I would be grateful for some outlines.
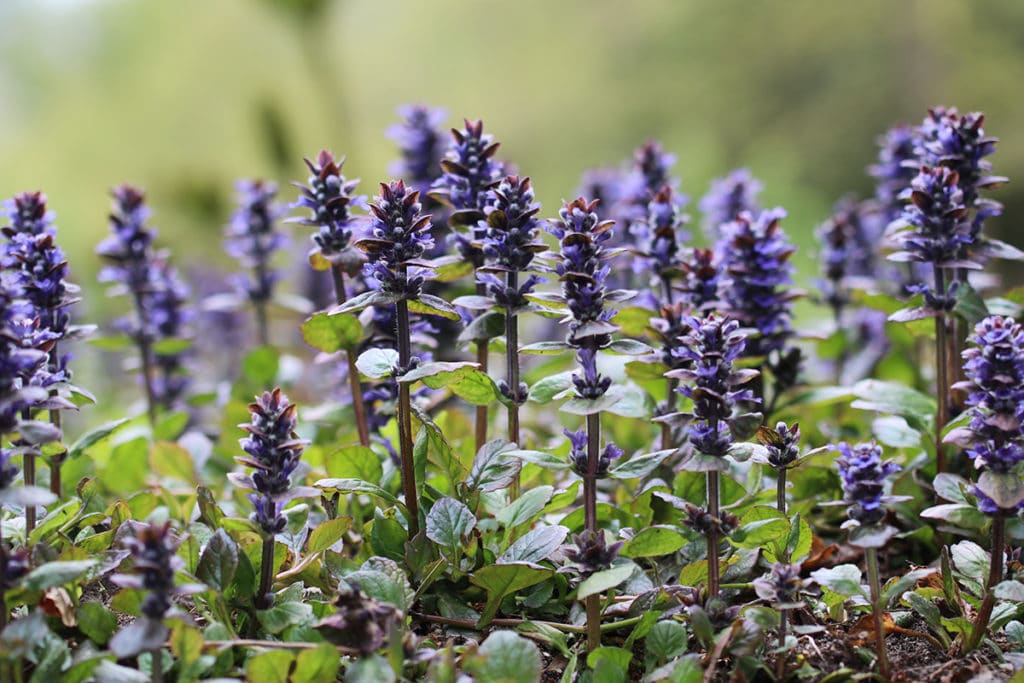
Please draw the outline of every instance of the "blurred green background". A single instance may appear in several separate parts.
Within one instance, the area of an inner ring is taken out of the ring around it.
[[[547,216],[575,191],[581,171],[590,166],[616,164],[651,136],[677,155],[682,188],[696,203],[711,179],[744,164],[766,183],[763,202],[788,208],[786,228],[803,247],[797,261],[805,282],[815,274],[812,231],[844,192],[871,193],[864,169],[875,157],[875,137],[895,122],[918,122],[929,105],[944,104],[988,112],[987,131],[1003,139],[993,160],[997,171],[1012,178],[1024,175],[1024,94],[1024,4],[1018,0],[963,2],[952,0],[828,2],[541,0],[435,0],[416,2],[367,0],[4,0],[0,4],[0,195],[39,187],[48,193],[77,280],[96,293],[93,245],[105,234],[109,187],[126,180],[147,187],[164,245],[172,247],[182,268],[208,263],[228,265],[220,254],[222,227],[231,209],[234,178],[262,176],[285,182],[306,177],[301,158],[325,146],[348,155],[347,175],[363,178],[362,191],[370,195],[396,154],[385,134],[399,104],[420,101],[447,108],[453,125],[463,117],[481,118],[503,144],[502,155],[533,177]],[[1009,227],[1024,208],[1020,184],[1011,184],[996,195],[1007,204],[1007,215],[990,230],[1020,245]],[[92,297],[82,318],[111,309],[100,297]]]

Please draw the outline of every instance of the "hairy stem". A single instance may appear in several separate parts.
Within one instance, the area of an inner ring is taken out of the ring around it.
[[[879,673],[884,680],[888,681],[890,677],[889,664],[885,646],[885,632],[883,624],[883,611],[881,601],[881,590],[880,575],[878,563],[877,548],[872,547],[865,549],[874,623],[875,638],[878,660]]]
[[[665,415],[675,412],[677,403],[676,399],[677,397],[678,379],[671,378],[667,380],[666,388]],[[672,438],[672,428],[667,422],[661,424],[661,448],[665,450],[673,447]]]
[[[488,421],[488,405],[477,405],[475,409],[475,453],[479,451],[487,441]],[[476,361],[481,372],[486,374],[488,370],[488,361],[489,339],[475,339],[476,349]],[[486,296],[486,285],[478,282],[476,286],[476,293],[480,296]]]
[[[352,397],[354,413],[360,444],[365,447],[370,447],[370,439],[365,407],[363,400],[361,387],[354,350],[350,349],[345,351],[350,391]],[[335,292],[335,298],[338,305],[345,303],[347,296],[344,281],[344,272],[340,265],[333,265],[331,271]]]
[[[596,494],[597,472],[599,462],[600,430],[600,417],[598,413],[587,415],[588,461],[587,475],[584,479],[585,524],[588,532],[594,535],[600,532],[598,528],[596,506]],[[588,652],[600,647],[601,630],[600,625],[601,618],[600,596],[595,594],[586,597],[584,602],[586,614],[587,638]]]
[[[23,456],[23,482],[24,486],[34,486],[36,482],[36,454],[26,445],[26,451]],[[35,528],[37,519],[36,507],[30,504],[25,506],[24,514],[25,516],[25,529],[26,541]],[[22,419],[27,421],[31,419],[31,408],[24,408],[21,412]]]
[[[419,530],[417,486],[413,456],[413,444],[411,432],[411,403],[409,383],[399,382],[399,401],[397,409],[402,485],[406,506],[409,512],[408,527],[410,537],[415,536]],[[411,360],[410,322],[407,301],[403,299],[396,303],[397,321],[397,341],[399,356],[399,364],[403,371],[408,370]]]
[[[776,681],[780,683],[784,680],[788,653],[785,648],[788,618],[788,610],[779,610],[780,621],[778,637],[778,646],[780,650],[777,654],[776,661]]]
[[[139,350],[145,391],[147,403],[147,413],[150,425],[155,426],[156,422],[157,402],[153,379],[153,361],[152,346],[148,331],[148,320],[143,299],[143,292],[135,290],[134,295],[135,308],[138,320],[139,330],[136,341]]]
[[[4,629],[7,623],[9,614],[8,608],[6,600],[6,592],[0,589],[0,632]],[[0,673],[7,674],[3,667],[7,666],[4,663],[0,662]],[[2,523],[0,523],[0,544],[3,543]],[[0,508],[0,520],[2,520],[3,510],[1,505]]]
[[[787,515],[786,494],[787,471],[785,467],[779,467],[777,471],[777,485],[776,489],[777,497],[777,508],[783,515]]]
[[[151,679],[152,683],[162,683],[163,679],[161,648],[158,647],[151,650]]]
[[[1005,517],[1001,512],[997,512],[992,521],[991,536],[991,553],[990,570],[985,595],[968,638],[963,648],[965,653],[973,651],[980,643],[986,632],[995,602],[994,587],[1002,581],[1005,538]]]
[[[50,490],[58,499],[62,499],[61,466],[67,454],[67,450],[65,448],[62,452],[53,454],[50,459]],[[49,411],[49,419],[51,424],[59,430],[62,424],[61,413],[59,409],[53,409]],[[50,356],[50,363],[52,368],[59,368],[59,360],[58,343],[55,343],[49,352]],[[57,391],[53,391],[50,395],[55,395]]]
[[[945,313],[941,311],[935,316],[936,336],[936,387],[937,409],[935,432],[936,454],[936,473],[944,473],[947,467],[946,454],[942,441],[942,433],[948,421],[949,395],[948,365],[947,356],[947,323]],[[945,274],[943,270],[935,265],[934,272],[935,296],[944,296],[946,289]]]
[[[520,371],[519,363],[518,320],[512,309],[508,308],[505,312],[506,354],[506,379],[511,395],[511,399],[508,408],[508,440],[520,447],[519,395]],[[511,483],[509,490],[510,500],[514,500],[519,497],[520,484],[519,473]],[[507,274],[507,287],[511,290],[518,290],[518,273],[510,270]]]
[[[259,609],[268,609],[272,606],[274,601],[273,590],[273,584],[274,574],[273,570],[274,560],[274,550],[275,540],[274,536],[269,534],[264,536],[262,543],[262,551],[260,584],[258,593],[255,599],[255,606]]]
[[[708,555],[708,599],[717,598],[719,594],[719,549],[718,522],[720,514],[719,483],[720,479],[717,469],[706,472],[708,512],[712,519],[712,523],[707,535]]]

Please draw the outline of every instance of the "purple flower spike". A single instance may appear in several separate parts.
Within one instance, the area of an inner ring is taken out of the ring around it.
[[[709,191],[700,201],[698,206],[704,217],[703,227],[709,240],[716,241],[720,238],[721,225],[735,221],[741,213],[755,214],[761,212],[757,197],[764,185],[753,176],[748,169],[742,168],[733,171],[726,177],[713,180]]]
[[[726,455],[733,442],[730,425],[739,404],[756,400],[751,390],[738,388],[758,375],[757,371],[735,369],[733,364],[744,352],[746,341],[737,321],[722,318],[714,314],[706,318],[689,317],[685,321],[689,331],[675,352],[677,357],[686,363],[686,367],[668,372],[665,376],[682,381],[679,392],[693,400],[693,421],[688,428],[690,442],[700,454],[720,457]]]
[[[780,221],[787,214],[780,208],[762,211],[756,219],[750,213],[742,213],[732,222],[721,226],[722,238],[717,247],[725,277],[723,284],[723,297],[730,315],[749,327],[756,329],[759,335],[751,339],[748,350],[750,355],[759,356],[783,351],[793,335],[791,303],[795,295],[789,289],[795,269],[789,260],[796,250],[782,229]]]
[[[290,478],[298,466],[307,441],[300,440],[295,432],[297,407],[277,387],[273,391],[265,392],[249,405],[251,421],[238,426],[249,434],[238,442],[247,455],[235,458],[237,462],[255,469],[251,477],[229,475],[235,483],[257,491],[250,496],[255,508],[253,519],[267,534],[274,535],[284,529],[285,519],[281,512],[283,503],[294,497],[305,495],[304,491],[293,490]]]
[[[570,441],[570,460],[574,472],[582,477],[588,475],[588,437],[585,430],[571,431],[564,429],[563,433]],[[607,443],[598,457],[596,476],[599,479],[607,477],[611,462],[623,456],[623,450],[612,443]]]
[[[64,253],[55,243],[56,229],[52,224],[53,214],[46,209],[46,196],[39,192],[19,194],[4,204],[11,224],[2,231],[8,239],[0,256],[0,263],[20,284],[23,297],[31,307],[37,333],[36,340],[43,343],[57,342],[67,336],[70,319],[66,309],[77,300],[73,296],[78,287],[67,282],[68,268]],[[70,374],[64,365],[65,360],[54,355],[42,373],[33,383],[45,386],[70,379]]]
[[[388,137],[397,143],[402,158],[393,165],[390,172],[395,176],[403,178],[408,185],[424,196],[431,189],[432,185],[441,175],[440,163],[445,151],[445,145],[441,127],[447,116],[446,110],[431,108],[425,105],[417,104],[399,107],[398,113],[404,121],[392,126],[387,131]]]
[[[886,479],[901,470],[900,466],[891,461],[882,461],[882,448],[875,442],[852,445],[841,443],[835,448],[842,454],[837,460],[846,502],[851,505],[847,512],[848,517],[861,525],[870,526],[878,524],[885,517],[885,511],[882,506],[886,499],[884,492]]]
[[[909,200],[902,217],[908,227],[897,232],[892,239],[900,250],[890,256],[891,260],[929,263],[940,268],[977,267],[961,258],[962,252],[973,240],[963,193],[959,185],[959,176],[955,171],[945,167],[922,166],[919,173],[911,183],[911,188],[904,193],[904,198]]]
[[[318,232],[311,237],[317,249],[328,261],[341,263],[349,271],[361,265],[361,258],[350,249],[356,220],[351,214],[352,206],[362,206],[363,198],[353,195],[359,180],[348,180],[340,172],[345,159],[336,159],[329,150],[321,150],[315,162],[308,159],[304,160],[311,173],[306,185],[296,184],[302,193],[292,208],[304,208],[310,211],[310,216],[290,220],[304,225],[318,227]]]
[[[967,427],[954,430],[948,439],[967,447],[967,453],[974,459],[975,467],[999,473],[1008,473],[1024,460],[1024,344],[1024,328],[1012,319],[999,316],[989,316],[978,323],[969,341],[970,347],[963,351],[965,380],[953,386],[969,392],[967,402],[970,421]]]
[[[272,269],[270,263],[274,253],[288,244],[285,234],[277,229],[277,222],[285,212],[282,205],[274,201],[277,194],[277,184],[262,180],[244,180],[237,183],[239,209],[234,213],[226,231],[225,248],[228,254],[240,261],[242,265],[253,270],[253,280],[243,277],[238,280],[239,288],[254,302],[268,302],[272,297],[274,287],[280,275]]]
[[[425,277],[429,270],[429,264],[420,260],[434,244],[430,232],[430,215],[422,214],[419,193],[414,190],[407,189],[403,181],[399,180],[388,184],[381,184],[381,193],[370,206],[372,218],[367,237],[359,240],[356,245],[367,254],[368,262],[364,268],[364,274],[378,283],[382,292],[398,298],[415,299],[419,297]]]
[[[526,297],[541,280],[536,277],[527,278],[517,289],[511,291],[496,277],[489,275],[489,271],[522,273],[528,270],[537,254],[546,251],[546,247],[538,238],[539,230],[546,224],[536,217],[541,205],[534,200],[534,193],[529,179],[511,175],[504,178],[493,190],[493,205],[487,208],[486,225],[480,229],[484,232],[482,247],[484,255],[490,262],[478,276],[478,280],[487,285],[487,292],[500,305],[508,309],[519,309],[527,304]]]

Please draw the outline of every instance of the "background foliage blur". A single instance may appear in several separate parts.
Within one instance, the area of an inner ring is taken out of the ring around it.
[[[384,130],[396,120],[396,105],[420,101],[447,108],[453,125],[463,117],[481,118],[503,144],[501,154],[533,178],[547,216],[556,213],[560,199],[571,198],[585,167],[618,164],[648,137],[656,137],[679,158],[676,170],[693,206],[713,178],[744,164],[766,183],[763,203],[787,207],[786,229],[802,247],[797,261],[804,284],[816,275],[812,229],[828,216],[832,203],[845,193],[871,194],[864,168],[875,158],[875,137],[896,122],[918,122],[930,105],[945,104],[988,113],[986,130],[1003,139],[992,163],[1013,182],[994,196],[1007,204],[1006,215],[988,229],[1021,246],[1024,242],[1009,230],[1024,210],[1024,132],[1018,127],[1024,116],[1024,4],[1016,0],[965,2],[954,0],[867,1],[858,3],[709,1],[523,0],[519,2],[348,0],[3,0],[0,4],[0,195],[38,188],[48,192],[76,280],[96,294],[94,244],[105,234],[109,187],[126,180],[147,187],[163,245],[172,247],[183,271],[227,264],[219,249],[238,177],[271,177],[283,184],[282,198],[292,202],[296,192],[285,183],[306,177],[301,160],[325,146],[347,155],[346,174],[362,178],[361,192],[372,195],[396,154]],[[103,298],[92,296],[77,315],[81,320],[107,318]]]

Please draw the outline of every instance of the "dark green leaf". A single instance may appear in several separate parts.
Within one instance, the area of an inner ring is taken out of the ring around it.
[[[468,507],[459,501],[449,497],[443,497],[433,504],[426,518],[426,534],[429,539],[449,550],[457,551],[468,538],[471,531],[475,528],[477,520]]]
[[[561,526],[544,526],[532,530],[517,540],[497,559],[497,563],[508,563],[517,562],[538,563],[545,559],[561,545],[568,533],[568,529]]]
[[[217,529],[201,553],[196,572],[196,577],[214,591],[223,594],[231,584],[234,579],[239,563],[239,556],[238,547],[234,540],[222,529]]]
[[[484,589],[487,593],[487,601],[479,623],[481,627],[486,626],[495,615],[503,599],[508,595],[520,590],[537,584],[553,575],[554,571],[534,564],[517,562],[510,563],[486,565],[474,572],[470,579],[471,583]]]
[[[673,528],[666,526],[654,526],[642,530],[624,545],[621,552],[622,556],[632,558],[664,556],[675,552],[684,546],[685,540],[681,534]]]

